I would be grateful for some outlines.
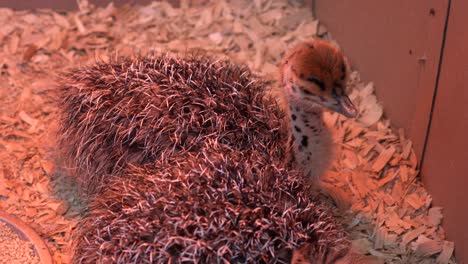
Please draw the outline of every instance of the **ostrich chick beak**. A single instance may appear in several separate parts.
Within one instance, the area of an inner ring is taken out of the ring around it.
[[[356,117],[358,112],[356,108],[349,98],[346,94],[342,94],[344,95],[341,95],[336,98],[338,102],[335,109],[334,110],[348,118],[352,118]]]

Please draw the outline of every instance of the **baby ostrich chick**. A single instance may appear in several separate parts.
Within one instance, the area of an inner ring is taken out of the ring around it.
[[[294,161],[309,179],[317,180],[328,166],[333,155],[333,150],[329,133],[322,119],[323,108],[337,112],[347,117],[355,117],[358,112],[344,91],[348,77],[347,61],[338,49],[327,42],[313,39],[300,43],[289,51],[284,58],[281,67],[281,81],[285,91],[289,107],[286,111],[290,119],[290,127],[292,131],[289,144],[292,148]]]
[[[358,263],[348,261],[351,250],[347,234],[329,211],[328,204],[308,195],[302,174],[290,167],[285,148],[290,133],[284,125],[284,113],[272,98],[266,96],[265,86],[246,67],[202,57],[172,57],[168,55],[133,59],[120,59],[114,62],[91,65],[64,73],[60,92],[63,126],[61,135],[64,151],[70,158],[89,200],[89,212],[79,223],[73,263],[292,263],[324,263]],[[325,96],[325,92],[306,82],[301,73],[316,73],[300,65],[301,60],[292,53],[283,66],[284,76],[290,90],[291,114],[299,115],[290,125],[299,127],[304,134],[295,133],[295,137],[310,144],[300,144],[295,148],[311,151],[312,138],[301,138],[321,125],[319,117],[320,108],[313,94]],[[306,60],[319,61],[319,57],[311,53]],[[315,76],[319,82],[330,82],[321,76]],[[325,72],[327,64],[316,66]]]

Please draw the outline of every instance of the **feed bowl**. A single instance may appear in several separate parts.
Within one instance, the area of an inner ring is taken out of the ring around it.
[[[31,228],[25,223],[18,218],[5,212],[0,209],[0,222],[4,223],[14,232],[19,236],[19,238],[29,242],[33,245],[34,251],[39,258],[41,264],[52,264],[52,258],[50,253],[45,243],[39,235]]]

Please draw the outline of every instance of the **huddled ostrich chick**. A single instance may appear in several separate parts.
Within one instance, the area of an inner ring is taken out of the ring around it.
[[[63,112],[62,142],[76,168],[83,191],[87,192],[90,204],[88,214],[79,226],[74,263],[290,263],[294,249],[307,246],[306,263],[337,263],[350,258],[349,243],[345,232],[329,213],[327,206],[307,194],[309,176],[316,177],[316,171],[309,169],[308,161],[321,158],[315,152],[322,134],[321,107],[326,107],[352,117],[356,111],[343,91],[347,73],[342,54],[329,44],[321,41],[306,41],[290,51],[281,65],[283,83],[288,95],[289,109],[285,116],[274,99],[267,96],[265,85],[245,67],[203,57],[189,56],[185,58],[162,56],[118,60],[110,63],[101,63],[73,70],[64,75],[60,89]]]

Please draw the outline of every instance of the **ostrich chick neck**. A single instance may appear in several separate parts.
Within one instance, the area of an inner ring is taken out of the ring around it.
[[[289,143],[292,151],[293,159],[298,167],[304,174],[308,178],[314,181],[319,179],[328,167],[331,162],[334,153],[332,141],[329,129],[325,125],[322,117],[323,113],[323,106],[309,102],[305,102],[292,94],[288,98],[288,107],[287,111],[291,133]],[[292,91],[292,84],[285,84],[291,87],[285,87],[287,91]]]

